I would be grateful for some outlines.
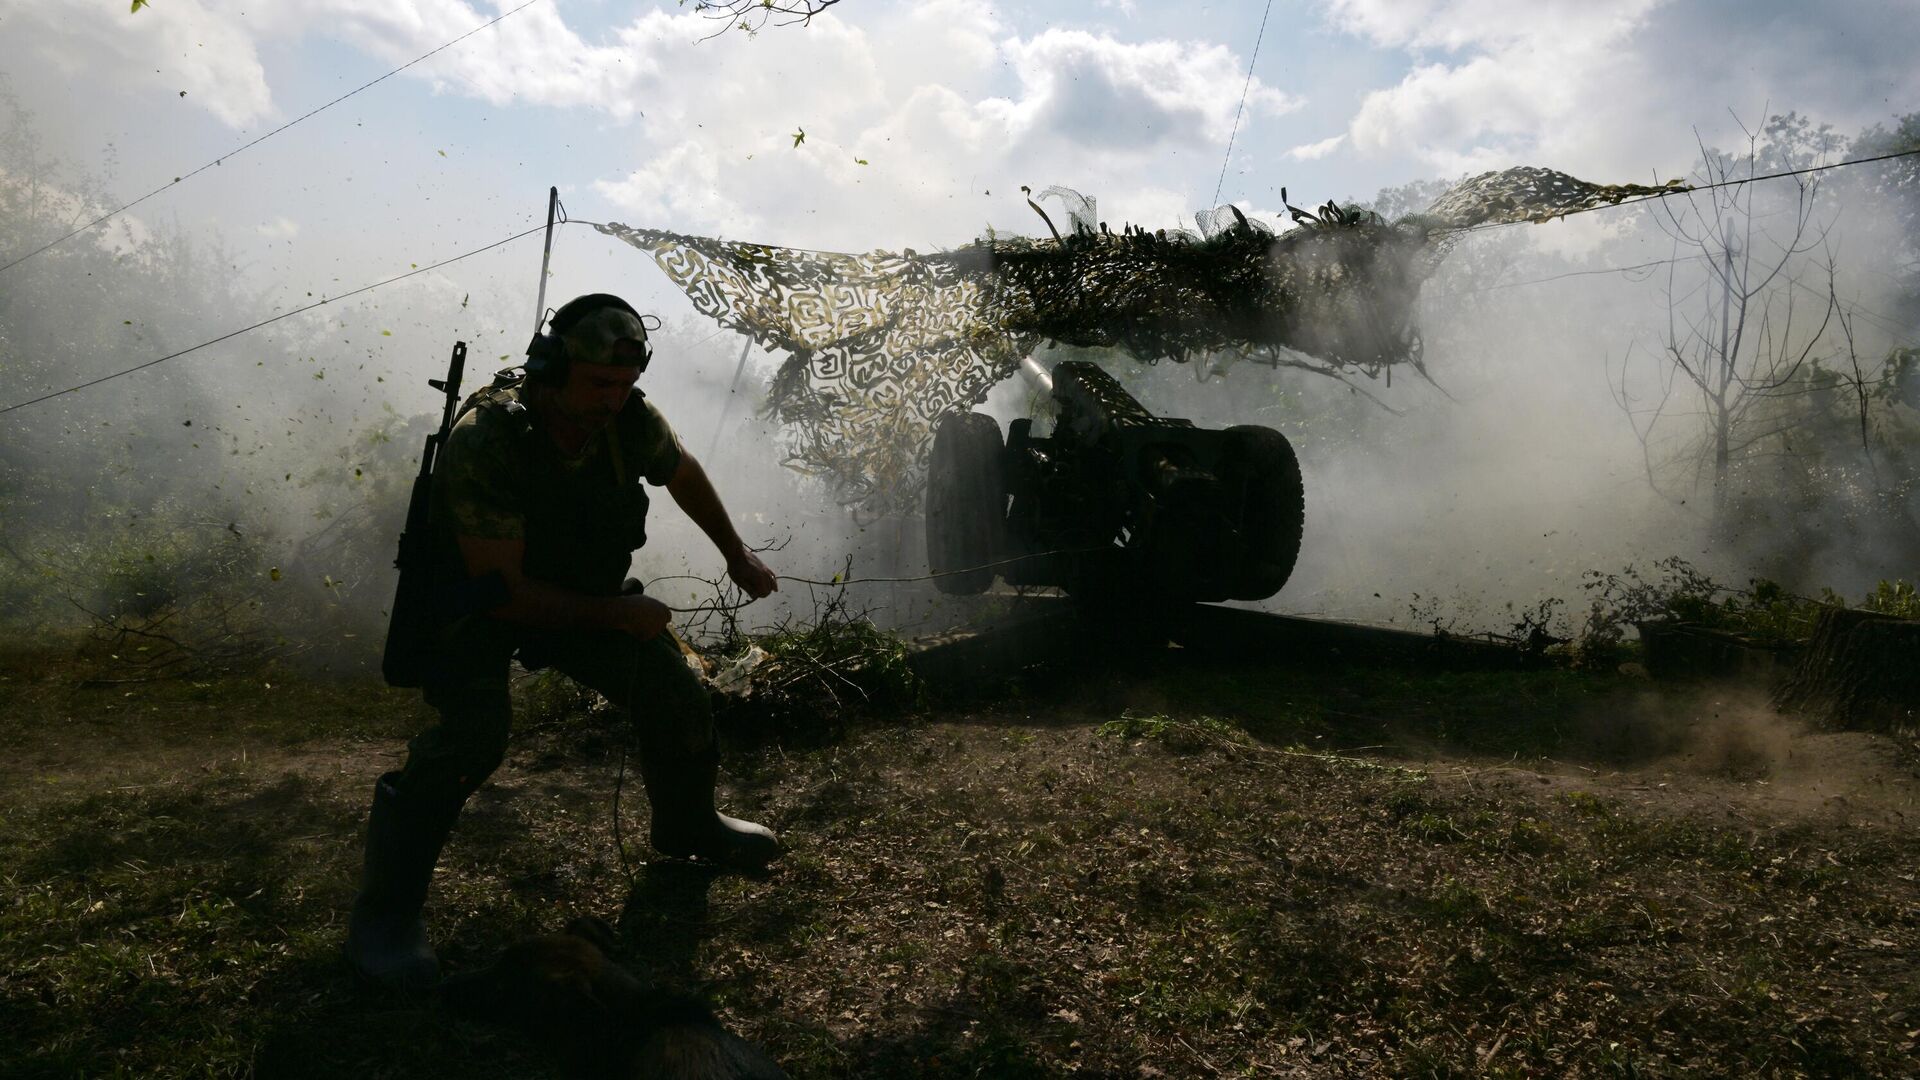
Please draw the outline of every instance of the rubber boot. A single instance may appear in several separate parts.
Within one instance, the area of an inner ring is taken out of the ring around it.
[[[368,827],[363,884],[352,908],[344,951],[347,961],[358,975],[376,984],[408,991],[431,989],[439,980],[438,959],[429,944],[422,912],[429,881],[452,822],[449,815],[431,814],[407,801],[393,785],[400,773],[387,773],[377,782]]]
[[[718,813],[713,796],[718,772],[718,750],[714,741],[696,753],[671,746],[668,739],[652,738],[642,744],[641,769],[652,808],[651,845],[662,854],[682,858],[696,858],[732,868],[755,870],[778,858],[783,851],[776,835],[764,826]]]

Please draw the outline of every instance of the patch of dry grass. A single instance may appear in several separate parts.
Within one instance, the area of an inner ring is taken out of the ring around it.
[[[564,709],[524,728],[502,770],[472,803],[444,859],[429,913],[449,963],[480,963],[513,938],[592,912],[621,928],[623,961],[646,977],[708,991],[737,1030],[767,1045],[796,1076],[1331,1075],[1433,1076],[1898,1075],[1913,1061],[1920,1004],[1910,959],[1920,942],[1920,841],[1911,827],[1732,818],[1707,803],[1662,813],[1631,805],[1609,786],[1537,781],[1523,767],[1483,784],[1472,770],[1320,748],[1415,744],[1461,760],[1514,744],[1601,760],[1576,718],[1618,688],[1545,671],[1474,679],[1435,673],[1225,669],[1178,657],[1107,673],[1029,677],[1025,694],[856,726],[838,740],[771,741],[729,761],[728,807],[777,826],[794,850],[764,881],[645,862],[631,885],[622,875],[609,810],[620,755],[618,732]],[[420,713],[412,701],[368,686],[241,674],[203,685],[76,689],[44,665],[11,664],[0,687],[12,765],[0,804],[0,1055],[12,1076],[542,1076],[547,1068],[517,1036],[463,1024],[426,1005],[358,991],[336,960],[369,785]],[[644,836],[645,804],[629,769],[624,836]]]

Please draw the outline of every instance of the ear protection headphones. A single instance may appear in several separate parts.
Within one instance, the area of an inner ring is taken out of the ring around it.
[[[623,310],[644,322],[644,318],[627,302],[614,294],[596,293],[577,297],[555,310],[548,322],[548,331],[534,335],[527,349],[527,359],[524,365],[529,381],[550,386],[561,386],[566,382],[570,366],[569,357],[563,336],[584,317],[595,311],[607,308]],[[652,354],[651,345],[642,337],[640,344],[641,352],[636,366],[642,371],[646,370]]]

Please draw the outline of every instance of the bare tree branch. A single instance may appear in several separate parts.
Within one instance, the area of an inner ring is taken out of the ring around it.
[[[842,0],[694,0],[694,11],[722,25],[706,40],[732,29],[739,29],[752,35],[770,23],[775,26],[807,25],[816,17]]]

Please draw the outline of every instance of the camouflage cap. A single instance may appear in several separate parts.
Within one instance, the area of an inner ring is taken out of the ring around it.
[[[625,310],[611,306],[594,309],[575,322],[560,336],[566,345],[568,358],[571,362],[607,365],[645,367],[649,352],[647,330],[641,318]]]

